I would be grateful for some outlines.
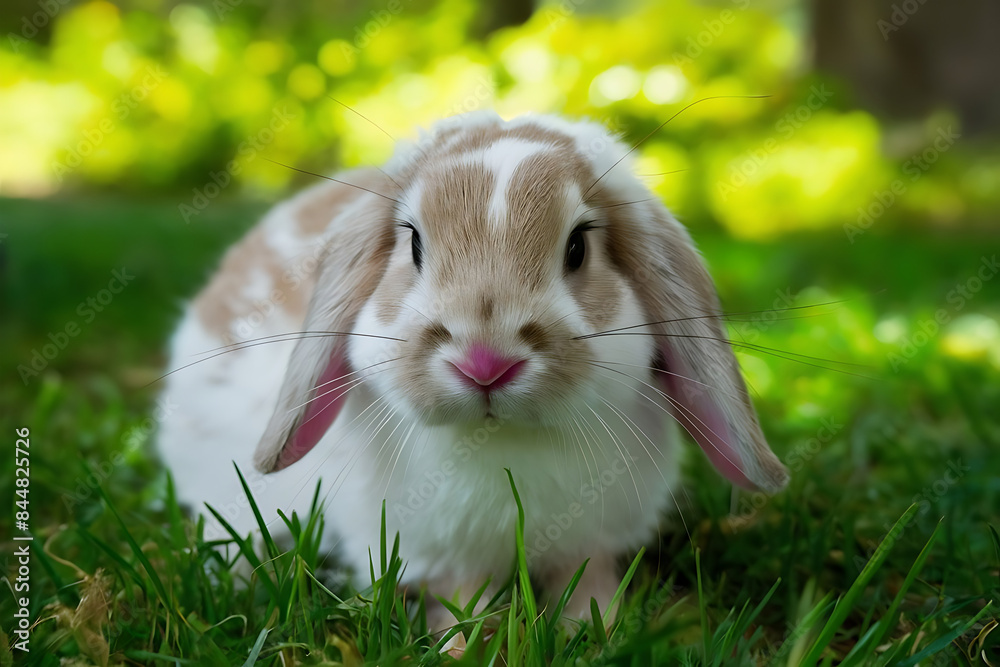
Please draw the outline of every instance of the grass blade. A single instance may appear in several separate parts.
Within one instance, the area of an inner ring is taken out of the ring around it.
[[[279,591],[276,583],[268,576],[261,572],[262,564],[251,544],[247,540],[242,538],[232,526],[210,505],[206,504],[206,507],[227,531],[236,543],[240,552],[252,566],[254,572],[258,574],[258,578],[267,589],[272,603],[278,604],[280,599]]]
[[[942,525],[940,520],[912,566],[889,608],[883,617],[871,632],[858,642],[842,663],[842,667],[848,667],[860,663],[867,648],[879,645],[883,638],[895,624],[896,615],[906,593],[921,571],[930,553]]]
[[[595,632],[595,638],[597,642],[602,648],[607,646],[608,641],[606,631],[600,610],[596,599],[591,598],[590,605],[591,614]]]
[[[589,562],[588,558],[578,569],[563,592],[557,604],[552,613],[552,627],[554,628],[558,623],[564,610],[584,573]]]
[[[525,610],[527,623],[532,624],[537,617],[537,607],[530,581],[527,565],[524,533],[525,513],[510,469],[505,469],[516,504],[518,515],[516,530],[517,572]]]
[[[253,667],[256,663],[265,641],[266,637],[270,630],[266,628],[261,630],[247,660],[243,663],[242,667]]]
[[[641,547],[625,574],[610,602],[608,609],[605,611],[607,623],[611,621],[610,615],[618,603],[622,598],[636,571],[645,553],[645,547]]]
[[[913,503],[890,530],[848,591],[837,603],[830,617],[801,663],[805,665],[815,664],[823,651],[831,642],[853,608],[856,602],[875,573],[882,565],[898,538],[919,508],[919,504]]]
[[[130,548],[146,572],[164,607],[173,612],[175,611],[165,587],[156,571],[129,530],[127,526],[101,485],[97,484],[96,489],[110,511],[117,521]]]
[[[961,624],[956,628],[932,641],[926,648],[919,652],[898,663],[895,667],[914,667],[922,660],[943,650],[953,642],[958,637],[965,633],[970,629],[988,612],[993,611],[992,604],[987,604],[984,608],[977,613],[973,618]]]
[[[268,530],[254,498],[244,477],[234,461],[234,467],[238,476],[241,485],[250,505],[252,511],[265,543],[270,560],[273,562],[281,555]],[[275,572],[277,574],[276,564],[274,564]]]

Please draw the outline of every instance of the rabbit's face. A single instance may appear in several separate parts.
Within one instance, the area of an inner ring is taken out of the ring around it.
[[[304,330],[336,333],[302,338],[293,352],[275,413],[257,449],[256,464],[266,472],[289,466],[313,449],[343,410],[346,396],[358,386],[393,414],[405,414],[413,424],[473,421],[494,415],[534,427],[570,424],[608,408],[619,430],[650,405],[670,414],[688,430],[722,474],[741,486],[774,490],[784,487],[788,473],[767,446],[721,322],[715,288],[687,232],[631,173],[626,148],[597,124],[565,121],[554,117],[527,117],[505,122],[493,114],[464,115],[456,124],[443,123],[413,146],[401,150],[385,167],[386,184],[395,186],[392,196],[370,191],[330,222],[331,241],[318,276]]]
[[[353,338],[348,344],[351,364],[378,395],[429,423],[476,420],[493,415],[531,424],[556,425],[589,413],[588,406],[633,393],[640,382],[649,383],[654,344],[645,336],[585,338],[589,334],[646,323],[640,303],[613,256],[617,220],[607,213],[624,204],[597,181],[594,158],[581,151],[573,135],[535,125],[523,125],[502,131],[495,127],[463,129],[419,154],[410,168],[401,170],[399,202],[393,209],[395,243],[382,278],[354,326],[356,332],[377,332],[400,340]]]

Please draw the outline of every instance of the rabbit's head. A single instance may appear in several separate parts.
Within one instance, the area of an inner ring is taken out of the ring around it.
[[[380,193],[365,193],[330,222],[328,244],[304,327],[305,332],[329,332],[305,337],[296,344],[275,412],[257,450],[256,463],[265,473],[287,467],[312,450],[337,418],[350,392],[359,386],[420,424],[476,422],[492,416],[526,428],[567,427],[596,404],[611,404],[638,391],[667,411],[692,435],[721,474],[742,487],[775,491],[785,486],[788,472],[768,448],[722,325],[715,287],[687,232],[632,173],[625,147],[598,124],[528,116],[505,122],[493,114],[477,113],[442,122],[413,144],[407,145],[384,167],[385,185]]]

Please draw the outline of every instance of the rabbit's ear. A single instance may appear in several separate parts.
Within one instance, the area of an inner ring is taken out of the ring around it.
[[[365,193],[332,220],[324,238],[325,246],[303,330],[306,334],[295,345],[279,394],[277,405],[254,456],[254,463],[258,470],[267,473],[283,469],[305,456],[321,439],[341,411],[347,394],[357,381],[347,355],[349,335],[339,335],[351,332],[360,310],[370,297],[383,274],[394,243],[391,214],[384,200]],[[330,335],[316,334],[329,331]]]
[[[609,227],[610,251],[624,273],[630,277],[650,322],[657,323],[647,327],[656,341],[655,375],[675,417],[693,437],[719,472],[740,487],[775,492],[787,485],[788,471],[768,447],[720,317],[721,312],[714,284],[687,231],[656,200],[614,208]]]

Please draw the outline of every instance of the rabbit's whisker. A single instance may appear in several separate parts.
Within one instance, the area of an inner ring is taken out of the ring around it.
[[[666,482],[666,479],[649,449],[642,440],[644,438],[657,453],[660,454],[659,448],[635,421],[630,418],[626,413],[616,407],[611,403],[603,398],[599,399],[620,418],[625,426],[630,430],[653,464],[661,478]],[[667,488],[668,492],[681,520],[682,524],[690,542],[694,543],[683,514],[682,508],[673,492],[672,485],[667,484]]]
[[[266,157],[262,157],[264,160],[300,173],[317,177],[326,180],[334,182],[361,190],[393,202],[399,205],[403,204],[397,199],[378,192],[365,187],[327,176],[281,163]]]
[[[695,422],[696,421],[706,428],[718,441],[723,441],[722,437],[709,426],[688,407],[659,389],[642,380],[622,371],[604,366],[594,362],[586,362],[593,366],[623,375],[639,382],[665,399],[675,408],[683,412],[700,435],[704,436],[725,459],[739,471],[745,473],[741,465],[731,460],[721,448],[713,442]],[[634,390],[680,423],[678,417],[634,387],[623,381],[618,381]]]
[[[350,106],[331,96],[327,95],[326,97],[350,111],[364,120],[377,129],[390,139],[395,144],[396,140],[383,128],[367,117]],[[381,173],[394,184],[399,192],[403,194],[404,190],[398,182],[380,168],[377,169]]]
[[[318,338],[340,336],[354,336],[374,338],[407,342],[405,339],[401,339],[373,334],[346,332],[305,331],[307,332],[292,332],[267,336],[231,344],[204,351],[198,354],[211,354],[208,356],[177,368],[162,375],[147,384],[142,388],[147,388],[173,374],[222,355],[271,343],[290,342],[308,338]]]
[[[638,176],[643,177],[653,177],[671,175],[687,171],[687,169],[680,169],[664,172],[645,174],[638,174]]]
[[[735,312],[731,313],[713,313],[642,323],[578,336],[574,339],[583,339],[650,326],[702,319],[721,319],[727,321],[754,321],[731,319],[737,316],[758,315],[770,312],[786,312],[842,304],[849,300],[840,300],[828,302],[783,308],[772,308],[760,310]],[[775,321],[784,321],[784,319],[798,319],[798,317],[784,318]],[[817,313],[816,317],[827,313]]]
[[[600,337],[607,336],[624,336],[633,335],[672,338],[685,338],[707,340],[745,349],[760,352],[789,361],[793,361],[825,370],[836,372],[872,380],[877,379],[868,376],[837,368],[833,368],[815,363],[811,363],[804,359],[811,359],[825,363],[845,365],[864,368],[870,368],[870,366],[848,362],[828,359],[772,348],[757,344],[730,340],[712,336],[692,334],[677,334],[646,332],[618,332],[614,333],[601,334]]]
[[[317,400],[325,397],[342,389],[348,385],[352,385],[336,398],[341,398],[347,394],[349,390],[361,384],[370,378],[372,374],[388,370],[383,368],[363,377],[353,379],[343,383],[326,391],[319,392],[314,396],[304,402],[289,409],[288,412],[293,412],[302,408]],[[316,390],[342,380],[345,378],[358,373],[369,370],[373,367],[401,359],[402,358],[395,358],[372,364],[359,370],[348,373],[321,384],[314,388]],[[308,423],[314,416],[302,423]]]
[[[574,406],[569,406],[576,414],[578,418],[575,422],[583,439],[589,450],[594,461],[595,470],[598,470],[598,479],[600,479],[600,465],[597,458],[596,453],[584,427],[586,426],[589,431],[593,433],[588,422],[580,411]],[[601,515],[602,525],[605,510],[604,497],[603,491],[601,494]],[[590,471],[589,462],[588,464],[588,472],[591,476],[591,487],[596,488],[593,475]],[[585,460],[586,462],[586,452],[581,449]]]
[[[328,452],[324,459],[311,470],[308,474],[299,479],[301,483],[299,491],[294,495],[291,502],[298,498],[304,489],[305,490],[316,476],[317,473],[330,458],[336,453],[340,446],[340,443],[347,441],[347,436],[351,435],[362,425],[355,423],[364,418],[366,413],[381,402],[388,406],[387,402],[381,399],[375,399],[355,417],[344,425],[346,434],[344,438]],[[340,472],[334,480],[332,480],[331,485],[324,497],[323,504],[325,506],[331,490],[346,472],[346,469]]]
[[[404,357],[396,357],[398,358],[393,358],[374,363],[360,369],[345,374],[321,384],[316,385],[315,390],[317,390],[330,384],[353,375],[364,372],[372,368],[388,363],[401,360]],[[301,405],[297,407],[302,407]]]
[[[433,320],[418,309],[410,304],[406,303],[405,301],[401,301],[400,304],[401,305],[408,308],[417,314],[425,319],[428,323],[433,324]]]
[[[375,455],[374,460],[378,467],[385,451],[390,458],[392,454],[391,438],[402,424],[405,420],[399,419],[396,424],[388,434],[379,438],[381,443],[378,450]],[[375,435],[379,434],[388,422],[397,415],[398,411],[394,407],[383,419],[376,428]],[[382,494],[382,498],[386,498],[387,485]],[[376,485],[385,477],[385,470]],[[399,452],[397,450],[396,457],[398,459]]]
[[[411,436],[417,427],[418,423],[414,422],[406,434],[399,446],[400,453],[406,448]],[[406,464],[401,478],[406,479],[408,475],[408,471],[413,458],[413,455],[416,450],[416,446],[410,446]],[[383,495],[387,495],[388,489],[395,471],[396,463],[394,463],[393,468],[390,472],[385,491]]]
[[[587,196],[596,185],[616,167],[644,143],[677,117],[689,109],[697,105],[707,101],[719,99],[762,99],[770,96],[713,96],[702,98],[688,104],[675,113],[632,146],[631,148],[599,177],[594,182],[584,193],[583,199],[587,199]]]
[[[612,430],[605,421],[593,408],[588,405],[587,407],[606,430],[619,454],[622,458],[632,480],[640,512],[642,511],[642,505],[641,496],[632,469],[630,458],[622,448],[622,444],[619,438]],[[623,492],[629,511],[631,512],[631,504],[629,500],[627,492]]]
[[[713,390],[721,394],[737,400],[742,400],[742,398],[720,388],[666,369],[660,368],[653,366],[646,366],[638,364],[631,364],[623,362],[590,359],[585,361],[596,363],[609,364],[620,366],[625,366],[633,368],[638,368],[677,377]]]
[[[389,340],[401,342],[407,342],[403,339],[375,334],[355,332],[321,331],[307,331],[289,332],[250,339],[206,350],[199,354],[206,354],[220,350],[226,350],[233,351],[258,344],[262,344],[270,342],[282,342],[298,340],[304,338],[316,338],[346,336],[353,336]]]
[[[632,205],[652,201],[658,201],[658,198],[653,197],[637,200],[610,204],[599,206],[588,206],[592,210],[600,210]]]
[[[595,480],[593,471],[591,468],[584,445],[587,444],[588,449],[593,452],[583,428],[577,420],[573,420],[569,422],[574,428],[572,431],[573,438],[579,456],[582,456],[583,461],[587,468],[591,488],[595,488]],[[562,406],[569,412],[576,412],[575,407],[571,404],[564,401]]]
[[[329,504],[344,485],[358,463],[371,446],[378,436],[384,425],[396,415],[396,410],[382,397],[375,398],[369,407],[381,403],[385,406],[377,411],[366,424],[361,425],[366,432],[379,419],[379,424],[371,433],[362,447],[358,448],[338,474],[334,481],[324,495],[324,506]],[[317,469],[324,465],[338,448],[334,447]],[[333,550],[328,550],[325,555],[323,562],[332,555]],[[380,447],[384,446],[385,439]]]

